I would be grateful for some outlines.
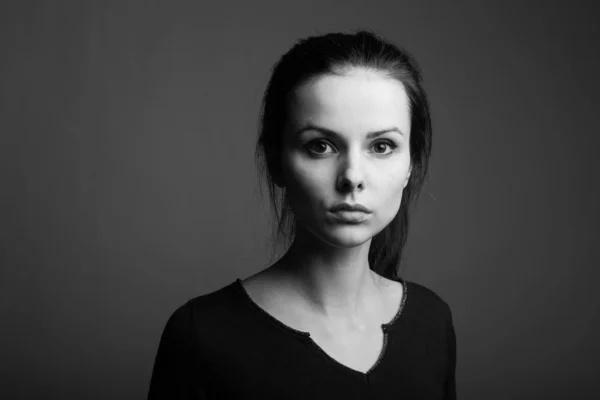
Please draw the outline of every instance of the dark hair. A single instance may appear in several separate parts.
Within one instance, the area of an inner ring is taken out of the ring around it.
[[[402,251],[407,239],[409,220],[409,208],[417,199],[426,177],[431,149],[431,138],[432,132],[428,100],[422,85],[421,72],[414,58],[404,50],[386,41],[369,31],[359,31],[354,34],[334,33],[299,40],[274,66],[262,102],[259,137],[256,149],[256,155],[260,176],[264,174],[267,179],[270,201],[276,217],[276,237],[284,239],[286,246],[291,242],[295,228],[295,221],[287,200],[286,189],[280,186],[282,133],[286,122],[286,100],[289,93],[310,79],[318,76],[343,74],[346,69],[356,67],[371,69],[382,73],[401,82],[408,96],[411,116],[410,150],[411,156],[411,175],[403,193],[403,199],[398,213],[390,224],[372,239],[368,257],[371,269],[383,276],[393,279],[398,279]]]

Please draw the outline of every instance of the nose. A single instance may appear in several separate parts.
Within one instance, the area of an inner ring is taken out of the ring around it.
[[[363,190],[365,185],[361,162],[359,154],[347,154],[342,160],[336,184],[338,190],[345,193]]]

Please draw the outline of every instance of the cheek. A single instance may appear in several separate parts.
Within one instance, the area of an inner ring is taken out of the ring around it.
[[[315,207],[319,199],[325,197],[329,192],[331,184],[331,169],[324,162],[315,163],[305,160],[300,156],[292,155],[288,157],[287,161],[284,165],[284,175],[286,183],[286,190],[288,191],[290,198],[295,204],[304,208],[311,204]]]
[[[397,212],[402,200],[402,197],[409,168],[407,162],[401,162],[394,166],[386,169],[378,174],[377,185],[377,198],[381,207],[386,213]]]

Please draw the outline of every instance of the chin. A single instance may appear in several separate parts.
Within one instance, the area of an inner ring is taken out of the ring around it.
[[[372,228],[360,225],[343,225],[321,231],[312,233],[324,242],[336,248],[351,248],[360,246],[364,244],[374,237],[376,233],[372,231]]]

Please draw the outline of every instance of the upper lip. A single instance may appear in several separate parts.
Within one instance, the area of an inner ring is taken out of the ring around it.
[[[367,213],[371,213],[371,210],[362,205],[357,203],[353,204],[347,203],[341,203],[334,206],[329,209],[333,212],[342,211],[358,211]]]

